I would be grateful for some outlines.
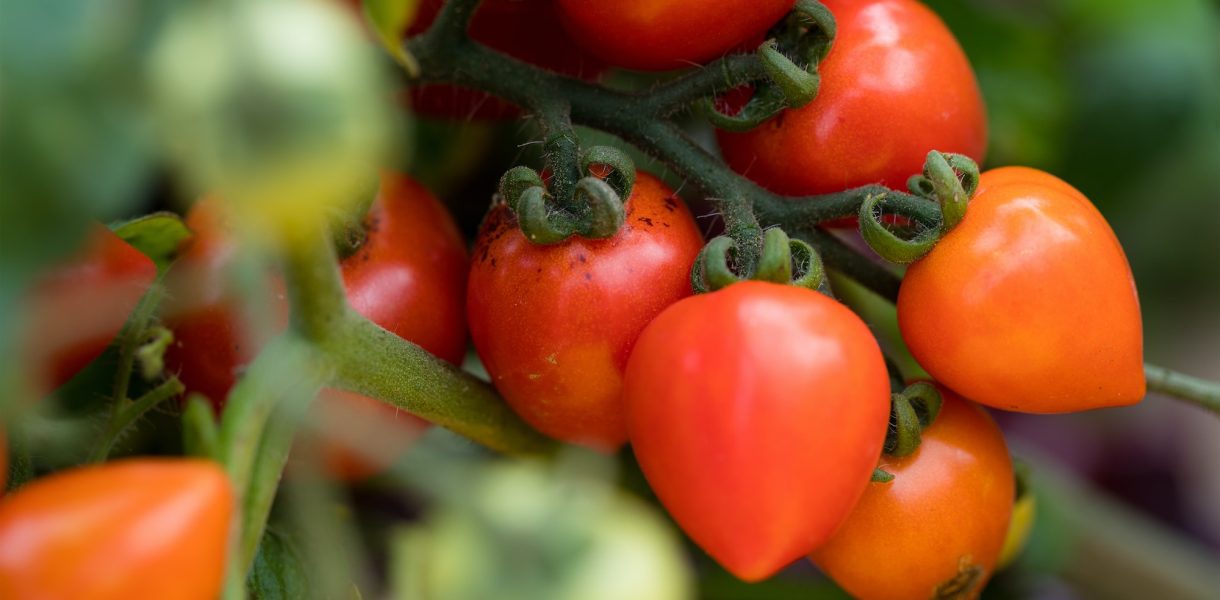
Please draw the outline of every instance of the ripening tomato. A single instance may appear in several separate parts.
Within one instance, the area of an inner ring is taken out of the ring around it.
[[[463,311],[467,265],[466,248],[451,216],[427,189],[406,176],[387,172],[382,175],[380,193],[365,220],[367,238],[358,250],[341,261],[341,271],[350,307],[379,325],[457,366],[465,355],[466,331]],[[253,340],[240,324],[237,304],[224,293],[220,273],[235,249],[225,229],[217,202],[205,198],[191,212],[186,222],[197,234],[179,262],[183,273],[171,283],[185,306],[171,307],[167,321],[175,333],[175,343],[166,353],[166,365],[177,373],[188,390],[203,393],[220,406],[240,371],[255,356],[262,340]],[[388,405],[338,390],[325,390],[319,399],[319,410],[326,411],[331,402],[348,403],[354,414],[367,414],[374,402],[386,423],[396,423],[402,440],[415,439],[423,422]],[[322,451],[336,474],[353,480],[381,469],[347,454],[341,448],[328,446]],[[287,307],[282,295],[270,310],[277,318],[276,330],[287,326]]]
[[[99,356],[118,334],[130,315],[156,278],[156,267],[151,259],[125,242],[104,225],[93,224],[83,247],[68,263],[59,266],[36,281],[26,299],[29,313],[24,334],[34,376],[40,388],[48,390],[58,387]]]
[[[225,558],[234,507],[234,494],[226,473],[213,462],[190,459],[131,459],[65,471],[34,481],[0,502],[0,597],[16,599],[71,598],[81,600],[127,600],[138,598],[213,600],[219,595],[225,570]]]
[[[749,280],[680,301],[657,316],[638,339],[627,366],[624,395],[630,439],[641,468],[663,504],[692,539],[736,576],[748,581],[761,580],[825,542],[848,515],[870,479],[886,433],[891,393],[883,356],[868,327],[847,308],[828,297],[807,289]]]
[[[911,265],[902,284],[897,305],[900,329],[913,355],[934,378],[966,397],[1000,409],[1042,413],[1064,412],[1137,403],[1145,395],[1140,308],[1133,277],[1123,251],[1111,228],[1087,198],[1068,184],[1044,172],[1020,167],[1007,167],[984,172],[964,219],[924,257]]]
[[[494,385],[518,414],[539,431],[560,439],[606,449],[616,448],[627,439],[621,404],[622,376],[632,344],[648,322],[666,307],[691,293],[689,271],[704,241],[690,213],[675,193],[653,176],[640,172],[626,205],[626,220],[618,233],[609,239],[591,240],[576,236],[556,245],[534,245],[522,234],[512,213],[503,203],[494,207],[485,220],[476,241],[468,291],[467,310],[473,341]]]
[[[805,107],[785,111],[751,131],[742,133],[717,132],[722,152],[729,166],[774,192],[791,195],[829,193],[867,184],[880,183],[895,189],[906,189],[907,178],[921,171],[929,150],[963,154],[981,162],[988,141],[985,108],[971,67],[953,35],[933,12],[915,0],[824,0],[837,21],[837,36],[826,59],[819,66],[821,84],[817,97]]]
[[[653,0],[646,2],[635,0],[558,0],[556,6],[563,24],[576,42],[609,64],[632,69],[655,71],[690,67],[722,56],[745,42],[757,39],[791,10],[794,0]]]
[[[975,598],[992,574],[1006,534],[1014,500],[1014,472],[1002,433],[984,410],[942,389],[943,404],[939,415],[922,434],[922,444],[913,454],[899,458],[883,456],[879,466],[894,476],[892,482],[871,482],[843,525],[828,542],[812,553],[811,559],[853,597],[875,600],[925,600],[929,598]]]
[[[605,69],[602,64],[580,48],[563,30],[550,0],[485,0],[479,4],[468,30],[472,39],[515,58],[569,76],[590,79],[596,78]],[[520,112],[509,103],[481,92],[446,84],[431,84],[409,89],[413,109],[420,114],[439,117],[498,119],[514,117]],[[415,18],[406,35],[413,36],[422,33],[430,27],[443,5],[443,0],[422,0]]]

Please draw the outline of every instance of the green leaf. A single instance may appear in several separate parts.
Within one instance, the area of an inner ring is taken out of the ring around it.
[[[419,0],[364,0],[363,5],[366,18],[374,30],[382,45],[390,55],[412,75],[418,74],[418,66],[414,58],[404,48],[401,38],[414,19],[418,11]]]
[[[158,212],[128,221],[114,228],[115,233],[125,241],[152,259],[156,264],[159,271],[164,271],[174,259],[181,244],[192,236],[191,232],[177,215],[169,212]]]
[[[268,528],[261,542],[248,578],[248,587],[251,598],[255,600],[295,600],[312,597],[309,581],[302,554],[292,538],[272,528]]]

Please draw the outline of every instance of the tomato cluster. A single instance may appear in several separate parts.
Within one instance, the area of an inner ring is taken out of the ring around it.
[[[859,597],[897,599],[976,595],[998,565],[1013,509],[1015,476],[1002,433],[980,405],[1027,412],[1065,412],[1135,403],[1145,395],[1139,302],[1123,250],[1104,219],[1084,195],[1060,179],[1033,169],[1009,167],[983,172],[964,218],[907,269],[896,304],[902,338],[938,386],[938,401],[922,407],[913,448],[894,444],[913,414],[867,324],[829,293],[768,281],[742,281],[694,295],[690,278],[706,239],[682,199],[656,176],[639,172],[623,205],[623,224],[612,237],[533,244],[504,198],[493,203],[474,241],[472,258],[450,215],[430,192],[403,174],[384,172],[379,193],[362,224],[362,242],[338,264],[349,306],[375,324],[456,366],[467,355],[467,331],[495,389],[523,420],[550,437],[612,453],[628,442],[658,499],[692,540],[737,577],[756,582],[807,556],[846,590]],[[982,159],[987,140],[985,112],[972,70],[952,35],[932,12],[914,0],[824,1],[838,23],[835,44],[818,67],[822,86],[815,100],[743,132],[718,134],[728,166],[776,193],[807,195],[871,184],[902,188],[933,150]],[[215,464],[189,460],[135,460],[70,471],[39,480],[0,503],[0,597],[92,590],[97,597],[213,598],[220,587],[234,501],[228,478]],[[667,71],[757,44],[795,2],[488,0],[472,18],[472,38],[527,61],[579,77],[599,73],[603,64],[630,69]],[[205,198],[185,218],[193,234],[167,276],[168,299],[162,317],[176,339],[165,355],[166,370],[222,410],[229,390],[266,341],[246,325],[251,307],[226,284],[239,247],[222,198]],[[52,387],[63,382],[110,343],[157,274],[153,262],[100,226],[92,233],[86,257],[33,287],[35,331],[52,331],[63,314],[103,315],[91,326],[68,323],[80,336],[33,353],[38,381]],[[377,464],[321,439],[321,454],[337,478],[358,479],[380,471],[417,437],[425,422],[374,399],[341,390],[325,390],[315,406],[321,421],[392,422],[400,429]],[[468,113],[478,97],[433,86],[416,92],[417,108]],[[278,274],[267,273],[271,299],[261,310],[272,333],[288,328],[289,309]],[[442,4],[426,1],[410,34],[426,30]],[[134,532],[156,526],[156,544]],[[196,564],[184,583],[175,565]],[[111,569],[113,554],[126,556],[123,569]]]

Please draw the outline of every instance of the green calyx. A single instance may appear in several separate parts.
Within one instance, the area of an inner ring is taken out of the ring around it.
[[[861,204],[858,214],[860,233],[868,245],[885,260],[900,264],[911,263],[928,253],[938,241],[964,218],[969,200],[978,186],[979,174],[977,165],[966,156],[933,151],[928,154],[922,174],[912,176],[907,183],[912,194],[934,201],[940,206],[941,218],[939,226],[929,226],[906,219],[885,221],[885,202],[892,195],[884,192],[870,195]]]
[[[635,182],[635,166],[623,151],[607,146],[595,146],[579,154],[577,178],[566,175],[560,164],[555,164],[550,189],[566,191],[567,199],[550,196],[542,176],[529,167],[517,166],[506,172],[500,181],[499,194],[517,217],[521,230],[531,242],[546,245],[560,243],[574,234],[593,239],[609,238],[617,233],[625,218],[624,198],[629,198]]]
[[[894,457],[907,456],[915,452],[921,444],[921,432],[933,423],[940,410],[943,400],[940,393],[935,386],[927,382],[917,382],[906,387],[903,391],[892,395],[890,422],[883,448],[885,454]]]
[[[736,132],[749,131],[787,108],[801,108],[816,98],[820,83],[817,66],[828,53],[834,37],[836,28],[833,16],[825,6],[814,0],[801,0],[796,3],[792,14],[772,31],[773,37],[763,42],[755,53],[767,78],[756,83],[751,98],[733,115],[720,111],[714,98],[705,98],[696,106],[710,123],[721,129]]]
[[[719,236],[710,241],[699,254],[692,270],[692,285],[697,292],[704,293],[714,291],[743,280],[752,279],[820,290],[825,280],[824,268],[819,254],[805,241],[791,239],[781,228],[771,228],[765,231],[761,241],[762,247],[755,265],[739,264],[742,254],[738,250],[738,243],[728,236]]]

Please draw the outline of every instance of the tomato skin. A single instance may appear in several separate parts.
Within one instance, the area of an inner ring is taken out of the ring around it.
[[[574,40],[607,63],[624,68],[651,71],[685,68],[720,57],[747,41],[761,36],[791,10],[795,0],[651,0],[647,2],[636,0],[558,0],[556,6],[563,24]]]
[[[386,171],[382,176],[381,190],[365,221],[367,237],[363,245],[340,264],[348,302],[353,309],[384,328],[457,366],[466,351],[464,304],[468,260],[466,248],[455,223],[437,199],[425,187],[403,175]],[[263,340],[251,339],[239,320],[236,303],[224,294],[220,273],[235,249],[215,200],[204,199],[191,211],[186,223],[198,233],[183,255],[183,277],[176,281],[180,295],[190,304],[166,319],[175,333],[175,343],[166,353],[166,365],[177,374],[189,391],[204,393],[219,407],[242,369],[257,352]],[[382,402],[337,390],[325,390],[317,402],[323,412],[331,402],[347,403],[358,414],[381,410],[384,422],[395,423],[403,441],[416,438],[424,422]],[[333,474],[344,479],[360,479],[385,467],[350,455],[339,446],[324,443],[321,451]],[[270,310],[276,317],[275,329],[287,327],[287,304],[281,293]]]
[[[476,241],[468,291],[467,313],[474,344],[495,386],[517,413],[538,430],[558,439],[608,450],[619,447],[627,438],[621,403],[622,377],[632,345],[649,321],[669,305],[690,294],[689,271],[704,241],[698,228],[683,202],[656,177],[640,172],[626,207],[626,222],[615,236],[600,241],[575,237],[551,246],[534,245],[522,234],[512,213],[503,205],[495,206],[484,221]]]
[[[897,307],[901,332],[915,358],[934,378],[966,397],[999,409],[1041,413],[1067,412],[1137,403],[1145,395],[1140,308],[1133,277],[1119,242],[1101,214],[1080,192],[1049,174],[1022,167],[1007,167],[984,172],[963,221],[937,244],[930,253],[910,266],[900,289]]]
[[[812,553],[811,559],[852,596],[872,600],[923,600],[936,597],[937,587],[958,576],[964,566],[975,578],[971,593],[960,597],[976,597],[992,573],[1006,535],[1014,498],[1014,476],[1010,457],[1001,431],[983,409],[941,388],[944,403],[936,420],[922,433],[922,443],[913,455],[898,458],[883,456],[879,466],[895,476],[889,483],[871,482],[844,524],[827,543]]]
[[[953,35],[933,12],[915,0],[825,0],[837,23],[837,36],[826,59],[819,66],[821,82],[817,97],[805,107],[785,111],[751,131],[742,133],[718,132],[718,139],[726,162],[734,169],[776,193],[795,195],[828,193],[868,184],[880,183],[894,189],[905,190],[908,177],[921,172],[929,150],[963,154],[981,163],[986,148],[987,130],[985,107],[972,70]]]
[[[638,340],[628,365],[624,395],[631,443],[643,472],[663,504],[692,539],[737,577],[749,581],[762,580],[825,542],[848,515],[869,480],[880,453],[888,423],[890,392],[883,356],[868,327],[845,306],[812,290],[749,280],[678,302],[653,320]]]
[[[65,471],[30,483],[0,503],[0,597],[30,599],[69,598],[87,600],[147,598],[212,600],[218,596],[224,575],[226,549],[233,515],[234,495],[226,473],[213,462],[190,459],[131,459]]]
[[[563,30],[550,0],[486,0],[481,2],[471,21],[469,32],[472,39],[515,58],[558,73],[578,78],[595,79],[604,69],[604,65],[581,49]],[[487,119],[515,118],[520,111],[510,103],[478,91],[446,84],[430,84],[411,88],[409,94],[413,110],[420,114],[436,117]],[[422,0],[414,21],[405,34],[412,36],[421,34],[430,27],[444,4],[443,0]]]
[[[156,278],[157,271],[154,262],[101,224],[92,224],[82,249],[70,261],[55,268],[36,281],[28,297],[29,318],[25,335],[36,380],[47,391],[59,387],[99,356],[114,339]]]

